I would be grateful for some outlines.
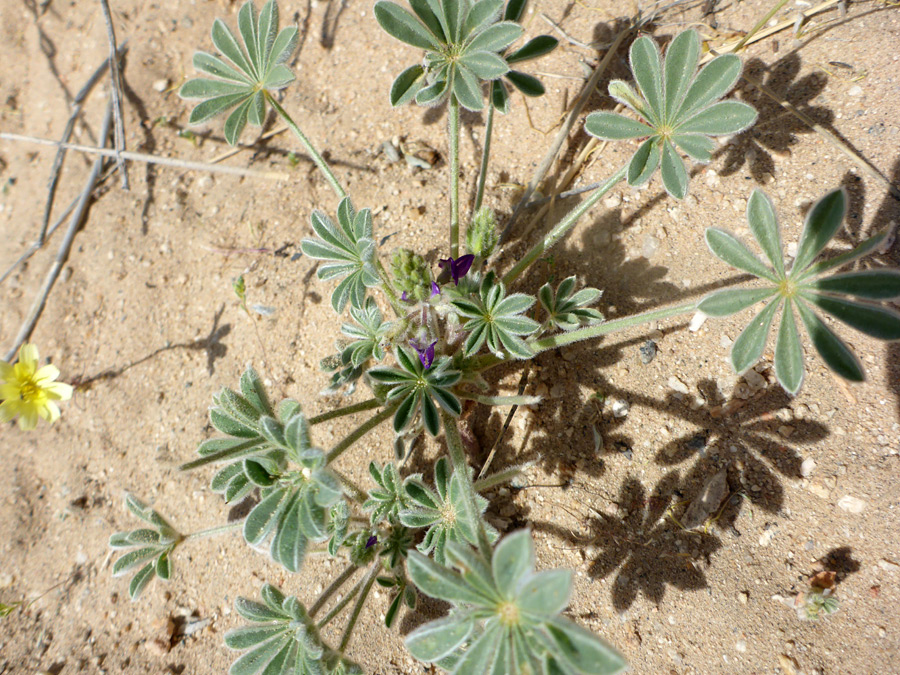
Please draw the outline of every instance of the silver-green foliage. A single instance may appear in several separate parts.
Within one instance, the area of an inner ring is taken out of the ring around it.
[[[267,2],[258,17],[252,0],[243,5],[238,14],[238,26],[241,39],[240,44],[225,23],[218,19],[213,24],[212,41],[219,52],[227,61],[205,52],[196,52],[193,59],[194,67],[213,78],[194,78],[183,85],[179,93],[182,98],[202,100],[191,112],[190,124],[198,124],[233,108],[224,125],[225,138],[231,146],[236,143],[248,120],[253,126],[260,126],[264,123],[269,93],[284,88],[295,79],[290,69],[284,64],[296,48],[298,35],[296,26],[278,30],[279,21],[277,3],[273,0]]]
[[[341,200],[337,210],[338,226],[323,212],[316,210],[311,214],[311,223],[317,238],[307,238],[302,241],[302,251],[309,257],[327,262],[318,268],[317,277],[323,280],[345,277],[333,291],[331,301],[336,312],[342,312],[348,301],[357,309],[363,309],[366,288],[379,285],[379,277],[374,265],[375,244],[372,238],[372,221],[370,209],[363,209],[357,212],[348,197]]]
[[[597,303],[603,292],[594,288],[584,288],[575,292],[576,276],[570,276],[559,283],[555,293],[549,283],[543,285],[539,291],[538,297],[547,315],[544,324],[545,329],[559,328],[563,330],[572,330],[581,326],[601,322],[604,317],[599,311],[587,306]]]
[[[118,550],[128,550],[113,565],[113,576],[120,576],[131,572],[140,567],[133,577],[129,585],[129,595],[132,600],[136,600],[155,575],[163,580],[169,580],[171,571],[170,554],[184,538],[159,513],[130,494],[125,495],[125,505],[132,514],[150,526],[128,531],[114,533],[109,540],[109,547]]]
[[[562,675],[611,675],[625,671],[627,666],[621,654],[605,642],[560,615],[569,603],[573,574],[567,570],[534,571],[534,550],[530,532],[521,530],[504,537],[495,548],[489,561],[466,545],[449,543],[446,554],[454,569],[450,569],[416,552],[411,552],[408,563],[409,577],[423,593],[451,603],[452,608],[448,616],[421,626],[407,637],[406,644],[412,654],[421,660],[436,663],[456,675],[482,674],[501,675],[512,673],[558,673]]]
[[[741,60],[734,54],[719,55],[696,73],[701,47],[699,35],[691,29],[676,36],[668,48],[664,63],[657,43],[648,36],[639,37],[630,48],[630,65],[637,87],[637,91],[624,81],[614,80],[607,86],[610,96],[636,113],[640,120],[609,112],[594,112],[587,117],[585,128],[590,134],[605,140],[645,139],[629,162],[627,176],[630,186],[644,185],[660,166],[664,187],[671,196],[682,200],[688,192],[689,176],[675,146],[697,162],[709,162],[715,145],[710,137],[734,134],[748,128],[756,119],[758,113],[750,106],[737,100],[719,101],[736,83],[741,71]]]
[[[409,0],[413,13],[388,0],[379,0],[374,7],[375,16],[382,28],[396,39],[425,51],[424,64],[410,66],[396,78],[391,89],[391,102],[395,107],[414,100],[421,105],[435,105],[452,93],[462,106],[470,110],[481,110],[484,104],[481,86],[483,82],[495,81],[504,76],[527,95],[537,96],[544,92],[543,86],[533,77],[510,69],[508,64],[538,57],[554,49],[558,41],[548,36],[539,36],[505,58],[502,53],[523,34],[523,29],[517,22],[525,3],[515,0],[509,5],[502,21],[497,21],[503,9],[503,0]],[[498,83],[501,93],[492,96],[498,103],[507,96],[504,88]],[[504,113],[508,104],[497,105]]]
[[[730,355],[735,371],[742,373],[754,365],[762,355],[779,307],[784,306],[778,328],[775,351],[775,370],[778,380],[787,391],[793,394],[801,387],[804,376],[804,356],[795,314],[799,316],[814,346],[828,367],[850,381],[863,381],[864,373],[859,360],[846,344],[815,312],[816,308],[868,335],[883,340],[900,340],[900,313],[879,303],[900,297],[900,271],[883,269],[841,273],[823,277],[824,273],[841,267],[875,250],[885,239],[887,232],[877,234],[850,251],[814,264],[814,260],[839,230],[847,210],[847,195],[842,188],[830,192],[815,203],[808,213],[793,264],[789,270],[784,262],[780,230],[772,203],[762,191],[755,190],[748,201],[747,216],[749,228],[771,266],[765,264],[731,233],[715,228],[706,229],[706,241],[713,254],[726,263],[755,276],[765,283],[761,288],[720,290],[704,298],[699,305],[700,310],[711,316],[720,317],[728,316],[764,300],[768,301],[735,341]]]
[[[244,618],[250,621],[251,625],[234,629],[225,634],[225,645],[236,650],[250,650],[235,661],[229,671],[230,675],[363,675],[360,668],[326,646],[320,638],[317,628],[304,607],[295,596],[285,597],[280,590],[269,584],[264,584],[261,590],[262,604],[239,596],[235,602],[235,609]]]

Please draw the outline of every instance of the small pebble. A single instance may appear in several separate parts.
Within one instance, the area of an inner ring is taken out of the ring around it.
[[[806,458],[801,464],[800,471],[801,476],[805,478],[811,475],[816,468],[816,464],[814,460],[810,458]]]
[[[640,359],[643,364],[648,364],[654,360],[658,350],[656,342],[652,340],[647,340],[639,349]]]
[[[674,376],[668,377],[667,386],[674,391],[683,395],[688,394],[689,390],[686,384],[676,377]]]
[[[700,329],[707,319],[707,315],[701,311],[697,311],[692,318],[689,325],[689,330],[692,332],[696,332]]]
[[[611,404],[611,410],[615,418],[624,418],[628,413],[630,409],[628,402],[621,399],[614,399]]]
[[[848,96],[860,96],[863,92],[862,88],[858,85],[855,85],[848,90]]]
[[[847,495],[838,499],[838,507],[845,511],[855,514],[862,513],[866,506],[866,502],[864,500],[848,495]]]
[[[161,93],[165,91],[169,86],[170,83],[168,79],[161,79],[154,81],[152,86],[155,91]]]

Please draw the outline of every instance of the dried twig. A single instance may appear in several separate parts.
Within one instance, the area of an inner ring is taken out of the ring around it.
[[[222,166],[200,162],[195,162],[128,151],[124,151],[120,154],[124,159],[174,167],[190,170],[196,170],[272,180],[290,180],[290,175],[285,173],[268,171],[260,171],[236,167]],[[48,139],[4,132],[0,132],[0,140],[22,141],[45,145],[61,146],[71,150],[110,157],[116,157],[116,150],[60,142]]]
[[[600,79],[612,61],[618,49],[625,39],[635,31],[633,26],[620,32],[595,70],[575,103],[562,127],[558,133],[550,149],[539,166],[534,173],[523,195],[516,206],[512,215],[500,235],[501,242],[505,240],[509,232],[539,183],[543,179],[557,155],[575,122],[594,91]]]
[[[106,22],[110,53],[108,61],[110,66],[111,85],[115,122],[115,145],[117,166],[122,178],[122,189],[129,190],[129,183],[127,169],[122,152],[125,148],[124,120],[122,111],[121,96],[121,82],[118,64],[116,41],[110,8],[107,0],[100,0]]]
[[[18,334],[12,347],[5,357],[6,362],[12,361],[21,345],[29,338],[44,308],[48,296],[59,274],[67,260],[75,235],[78,230],[98,179],[102,170],[103,158],[99,156],[95,161],[77,205],[70,219],[66,235],[60,246],[58,253],[32,306]],[[98,140],[101,145],[105,145],[110,129],[113,113],[113,102],[110,98]]]
[[[74,98],[71,107],[71,114],[59,142],[66,143],[70,139],[76,121],[81,113],[83,101],[106,71],[109,64],[108,57],[95,71]],[[48,195],[37,243],[37,249],[42,246],[45,239],[55,197],[56,189],[66,151],[65,146],[60,146],[54,159],[48,184]],[[127,49],[127,39],[119,47],[117,53],[120,58]],[[64,214],[57,222],[57,226],[65,218]],[[73,201],[68,210],[74,207]]]

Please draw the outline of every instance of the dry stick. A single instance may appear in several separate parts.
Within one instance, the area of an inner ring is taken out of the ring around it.
[[[476,481],[482,479],[486,474],[493,460],[499,445],[506,433],[519,406],[514,404],[509,411],[505,421],[498,435],[493,444],[485,461],[476,478]],[[518,396],[522,396],[527,385],[530,361],[526,361],[518,386]]]
[[[83,101],[106,71],[109,64],[108,57],[94,72],[72,101],[70,117],[63,132],[60,142],[65,143],[70,139],[76,121],[81,113]],[[48,184],[48,196],[45,208],[40,231],[36,246],[40,248],[44,243],[55,197],[56,189],[66,151],[65,147],[60,146],[54,159]],[[118,53],[119,57],[125,53],[128,41],[126,40],[119,46]],[[66,213],[57,220],[57,226],[67,215]],[[69,210],[74,207],[74,200]]]
[[[279,172],[262,171],[225,166],[220,166],[207,163],[182,160],[122,150],[121,155],[124,159],[180,168],[187,170],[194,170],[248,177],[287,181],[292,177],[288,174]],[[4,132],[0,132],[0,140],[22,141],[45,145],[57,146],[90,154],[97,154],[108,157],[116,157],[116,151],[107,149],[68,143],[62,143],[48,139]]]
[[[103,158],[97,158],[94,163],[77,206],[71,217],[66,234],[55,259],[23,325],[20,330],[13,346],[4,359],[8,362],[12,361],[18,349],[30,336],[44,308],[48,296],[63,266],[66,262],[76,233],[81,223],[95,186],[102,170]],[[113,115],[113,104],[110,98],[102,125],[98,141],[101,145],[105,144],[108,136]]]
[[[285,125],[261,135],[253,145],[249,145],[241,144],[217,156],[211,160],[211,164],[216,164],[245,150],[257,147],[259,141],[267,140],[290,129]]]
[[[512,226],[528,201],[539,183],[543,179],[557,155],[570,130],[597,86],[600,79],[610,64],[623,41],[633,33],[635,27],[629,27],[618,35],[597,67],[576,102],[548,152],[534,174],[512,215],[503,230],[500,237],[501,242],[505,240]]]
[[[110,53],[109,59],[111,82],[112,97],[115,121],[115,146],[117,167],[121,175],[122,181],[122,190],[130,190],[126,165],[122,153],[125,148],[125,137],[121,98],[121,81],[118,64],[116,41],[110,8],[107,0],[100,0],[106,22]]]
[[[851,149],[833,133],[816,122],[789,102],[785,100],[756,78],[744,73],[742,78],[767,96],[786,110],[791,113],[816,132],[838,150],[844,154],[870,177],[883,184],[894,198],[900,199],[900,189],[865,159]]]

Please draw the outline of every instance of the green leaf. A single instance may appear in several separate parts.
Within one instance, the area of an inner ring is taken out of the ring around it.
[[[739,239],[729,232],[715,228],[707,228],[705,235],[706,242],[712,253],[722,261],[731,266],[750,273],[755,276],[777,283],[778,279]]]
[[[255,80],[259,81],[262,75],[261,58],[257,47],[258,43],[257,35],[258,33],[255,7],[252,2],[248,0],[241,7],[238,14],[238,26],[240,34],[252,66]]]
[[[650,106],[651,120],[657,124],[662,124],[665,106],[659,48],[655,41],[647,36],[641,36],[632,43],[630,50],[630,62],[632,71],[638,86],[645,99]]]
[[[523,13],[528,0],[509,0],[504,13],[504,20],[518,22]]]
[[[469,2],[461,2],[458,0],[440,0],[440,4],[442,9],[442,13],[445,23],[447,36],[450,42],[457,43],[464,37],[459,34],[464,24],[466,14],[469,6]]]
[[[572,586],[572,571],[563,569],[541,571],[525,582],[518,591],[517,596],[518,606],[523,610],[536,616],[550,618],[562,612],[569,604]]]
[[[153,578],[155,574],[155,565],[151,562],[145,566],[134,576],[129,585],[129,595],[132,600],[136,600],[141,594],[146,587]]]
[[[463,35],[468,35],[478,31],[498,17],[503,7],[503,0],[481,0],[472,4],[467,14],[464,24],[463,31]]]
[[[611,97],[620,103],[628,107],[651,123],[651,116],[647,111],[644,102],[627,82],[620,80],[612,80],[608,86],[608,91]]]
[[[488,621],[484,632],[470,645],[466,649],[457,663],[453,672],[457,675],[480,673],[488,673],[493,670],[499,647],[503,643],[508,631],[498,620]]]
[[[493,81],[491,88],[491,103],[495,109],[503,114],[507,114],[509,111],[509,95],[504,84],[500,81]]]
[[[446,94],[448,89],[449,83],[448,79],[443,78],[436,81],[430,85],[420,90],[416,96],[416,102],[420,105],[436,105]]]
[[[687,195],[688,187],[688,176],[683,162],[677,153],[670,140],[665,140],[663,148],[661,166],[661,175],[664,186],[668,194],[677,199],[681,200]]]
[[[211,32],[211,36],[213,43],[218,51],[231,61],[241,71],[246,74],[249,81],[251,82],[255,80],[253,69],[245,54],[239,45],[234,35],[225,23],[221,19],[216,19],[213,24]]]
[[[482,109],[484,105],[479,81],[473,72],[463,65],[459,64],[456,69],[456,73],[453,82],[453,92],[460,104],[465,108],[472,111],[477,111]]]
[[[556,645],[559,653],[571,665],[586,675],[616,675],[627,670],[628,666],[623,656],[613,647],[592,633],[561,617],[556,617],[544,626]]]
[[[585,128],[589,134],[604,140],[620,140],[646,137],[655,133],[652,128],[640,122],[615,113],[607,112],[593,112],[586,117]]]
[[[284,88],[296,79],[292,71],[286,65],[276,65],[271,71],[263,84],[266,90],[273,91]]]
[[[271,59],[271,64],[276,66],[285,63],[290,57],[296,48],[299,37],[299,32],[296,26],[289,26],[280,31],[271,47],[270,57]]]
[[[731,353],[731,362],[736,372],[742,374],[759,361],[765,348],[766,340],[776,312],[781,303],[781,297],[779,296],[774,299],[757,315],[753,319],[734,342]]]
[[[741,311],[753,305],[774,295],[778,290],[773,287],[754,289],[725,289],[714,292],[703,299],[698,305],[698,309],[711,317],[726,317]]]
[[[828,193],[814,204],[807,215],[799,243],[797,252],[790,276],[793,278],[804,270],[822,250],[825,246],[834,236],[840,228],[847,209],[847,197],[845,189],[841,187]]]
[[[258,603],[242,597],[238,597],[235,601],[234,605],[237,612],[243,617],[253,622],[262,623],[284,620],[285,616],[280,610],[276,611],[264,604]]]
[[[129,552],[120,557],[114,564],[112,570],[113,577],[121,576],[138,566],[145,561],[158,555],[160,551],[159,547],[155,546],[140,548]]]
[[[852,262],[870,253],[878,248],[890,234],[890,227],[872,236],[853,249],[836,256],[830,259],[818,262],[810,266],[796,276],[794,280],[799,283],[805,279],[809,278]]]
[[[283,636],[263,643],[241,657],[233,663],[229,671],[229,675],[255,675],[279,655],[285,646],[289,646],[292,641],[288,636]]]
[[[892,300],[900,297],[900,270],[867,270],[869,271],[850,272],[812,281],[802,287],[818,292],[846,294],[869,300]]]
[[[803,298],[852,327],[869,336],[883,340],[900,340],[900,313],[891,309],[863,302],[805,292],[800,292]]]
[[[421,65],[413,65],[402,72],[394,81],[391,88],[390,96],[391,106],[396,107],[406,104],[414,99],[417,93],[421,90],[424,85],[424,70]]]
[[[510,70],[505,76],[520,92],[529,97],[537,97],[541,96],[545,93],[545,89],[543,85],[537,78],[522,72],[514,70]]]
[[[379,0],[374,7],[374,14],[380,26],[393,37],[407,44],[426,50],[438,50],[440,45],[433,35],[410,13],[395,3],[384,0]]]
[[[225,645],[232,649],[239,650],[247,649],[269,640],[286,632],[289,627],[283,623],[278,623],[274,625],[252,626],[244,626],[230,630],[225,634],[224,639]]]
[[[634,187],[638,187],[648,182],[652,176],[659,164],[660,158],[660,152],[658,144],[658,139],[654,136],[644,141],[632,157],[629,163],[627,173],[628,184]]]
[[[715,143],[708,137],[704,135],[694,134],[679,134],[673,136],[672,140],[679,148],[696,161],[704,163],[708,163],[711,159],[712,152],[715,148]]]
[[[519,24],[507,21],[501,21],[490,26],[476,36],[466,47],[466,51],[479,51],[498,52],[506,48],[516,40],[523,34],[524,30]]]
[[[246,541],[252,545],[257,545],[269,534],[276,525],[293,493],[284,486],[273,491],[264,499],[258,503],[248,515],[243,525],[243,534]]]
[[[253,368],[249,367],[242,373],[240,384],[242,394],[247,401],[258,411],[260,415],[267,415],[274,416],[275,413],[269,401],[263,384],[259,376]]]
[[[775,372],[778,380],[788,393],[795,395],[802,385],[804,375],[803,352],[792,309],[793,302],[789,298],[785,304],[777,337],[775,353]]]
[[[424,394],[421,398],[421,409],[423,424],[425,428],[432,437],[436,437],[440,431],[440,418],[436,407],[430,396]]]
[[[699,58],[701,44],[699,36],[695,30],[685,30],[678,34],[669,45],[666,52],[664,67],[665,87],[666,97],[664,119],[668,122],[674,121],[675,115],[694,76]]]
[[[411,579],[420,591],[432,597],[450,602],[459,602],[485,606],[491,599],[477,591],[465,582],[459,574],[440,565],[417,552],[411,551],[407,560],[407,569]]]
[[[496,79],[508,72],[509,68],[505,61],[496,54],[484,51],[467,51],[461,58],[459,62],[469,68],[479,80],[491,80]]]
[[[248,86],[243,83],[238,83],[222,80],[218,80],[202,78],[195,78],[185,83],[180,89],[179,94],[182,98],[189,99],[204,99],[216,97],[235,95],[249,95]]]
[[[675,131],[679,134],[697,133],[715,136],[733,134],[744,130],[754,123],[758,115],[754,108],[742,102],[730,100],[726,100],[713,104],[705,109],[698,112],[687,120],[679,124]]]
[[[189,124],[194,125],[200,124],[228,110],[242,102],[251,95],[247,92],[232,94],[220,96],[205,100],[194,107],[189,118]]]
[[[506,57],[506,62],[511,64],[538,58],[551,52],[558,46],[558,40],[552,36],[546,35],[539,35],[526,43],[525,45]]]
[[[281,564],[289,571],[296,572],[300,569],[304,558],[307,546],[307,539],[300,529],[300,517],[301,501],[299,496],[295,496],[278,526],[276,534],[272,541],[270,552],[274,560]]]
[[[503,597],[509,600],[515,598],[519,587],[527,575],[534,570],[534,549],[531,535],[528,530],[519,530],[505,536],[495,548],[492,558],[492,570],[495,582]]]
[[[797,299],[796,305],[801,318],[816,350],[830,369],[847,380],[858,382],[864,381],[865,377],[860,361],[841,339],[808,307],[804,301]]]
[[[420,395],[417,393],[410,393],[398,407],[393,420],[393,427],[395,432],[399,433],[410,424],[417,409],[417,401]]]
[[[733,54],[724,54],[715,58],[700,71],[685,95],[675,119],[683,120],[726,94],[736,83],[741,71],[741,62],[739,57]]]
[[[435,661],[448,655],[457,649],[471,634],[473,627],[473,621],[454,616],[450,616],[427,623],[409,634],[405,640],[406,646],[414,657],[422,661],[429,662]]]
[[[446,42],[446,37],[441,22],[437,15],[429,5],[428,0],[410,0],[410,4],[416,15],[428,28],[440,42]]]
[[[254,99],[248,99],[232,112],[226,120],[223,129],[224,136],[229,145],[235,146],[246,124],[250,108]]]
[[[168,553],[162,553],[156,561],[155,568],[156,576],[163,580],[169,580],[171,572],[171,565]]]
[[[759,189],[755,189],[748,200],[747,207],[747,218],[749,229],[773,266],[778,279],[783,279],[785,274],[781,236],[773,204],[766,194]]]

